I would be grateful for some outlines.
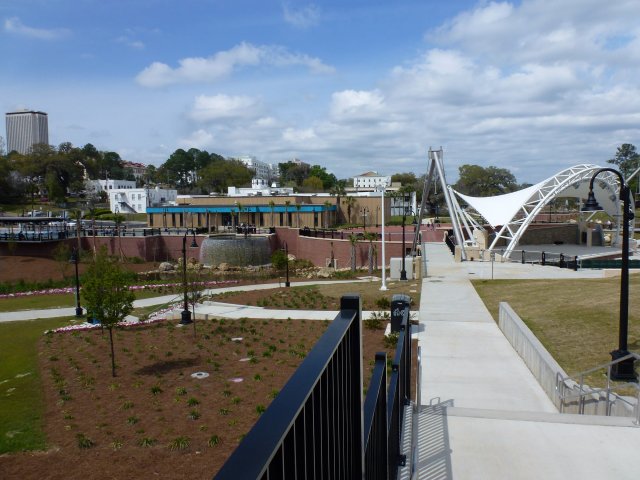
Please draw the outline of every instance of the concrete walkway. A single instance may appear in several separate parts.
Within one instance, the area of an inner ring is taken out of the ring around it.
[[[446,246],[440,243],[424,245],[429,266],[428,277],[423,280],[418,338],[422,351],[423,372],[421,393],[423,406],[418,416],[418,479],[498,479],[637,478],[640,474],[640,456],[636,453],[640,442],[640,428],[634,427],[629,419],[590,418],[583,416],[559,414],[534,377],[503,335],[468,280],[491,267],[477,262],[455,263]],[[494,265],[494,279],[497,265],[503,278],[546,278],[602,276],[602,272],[572,271],[548,267],[512,264]]]
[[[332,320],[338,312],[324,311],[271,310],[258,307],[242,306],[219,302],[209,302],[203,305],[197,305],[195,314],[208,314],[212,316],[223,316],[229,318],[238,318],[247,317],[251,318],[298,319],[327,319]],[[26,310],[7,312],[0,312],[0,323],[5,322],[62,317],[71,317],[75,315],[75,307],[67,307],[63,308],[52,308],[36,310]],[[285,285],[280,283],[266,283],[264,284],[238,285],[205,290],[204,294],[217,294],[227,292],[274,289]],[[152,306],[180,303],[183,298],[182,294],[167,295],[143,299],[134,301],[134,308],[140,308]],[[321,282],[335,284],[361,282],[370,282],[371,278],[362,278],[355,280],[330,280]],[[319,283],[318,281],[291,282],[291,287],[315,285]],[[177,308],[173,314],[178,316],[182,308]],[[134,317],[128,318],[135,321]]]

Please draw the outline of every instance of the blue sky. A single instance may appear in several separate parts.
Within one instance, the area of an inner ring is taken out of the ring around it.
[[[536,182],[577,163],[605,163],[621,143],[640,144],[640,22],[640,1],[524,0],[520,2],[426,1],[307,1],[232,0],[0,0],[0,104],[5,112],[24,107],[48,112],[51,143],[93,144],[98,148],[118,151],[124,159],[159,165],[177,148],[196,147],[228,156],[251,155],[268,162],[281,162],[296,157],[313,164],[319,164],[343,178],[373,169],[385,174],[408,171],[424,174],[428,147],[444,147],[448,180],[455,181],[458,166],[467,163],[508,167],[520,181]]]

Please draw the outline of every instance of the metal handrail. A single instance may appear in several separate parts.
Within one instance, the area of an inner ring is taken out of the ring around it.
[[[422,371],[421,348],[419,345],[417,351],[417,363],[416,370],[417,368],[416,389],[416,401],[414,405],[414,409],[412,421],[412,439],[411,472],[410,476],[411,480],[417,480],[418,470],[417,471],[418,457],[418,415],[421,405],[421,385]]]
[[[564,376],[560,372],[556,372],[556,394],[560,401],[560,412],[563,413],[566,400],[578,398],[578,414],[584,414],[585,404],[585,397],[592,395],[599,395],[606,392],[606,398],[605,415],[610,416],[613,403],[617,398],[630,405],[632,404],[624,399],[612,390],[627,387],[634,387],[638,392],[636,400],[634,425],[635,424],[640,426],[640,386],[634,382],[629,382],[612,387],[610,378],[612,366],[619,363],[632,358],[636,360],[640,360],[640,354],[632,352],[624,356],[606,363],[578,373],[572,376]],[[589,387],[589,390],[585,390],[585,375],[607,368],[607,386],[597,388]],[[565,393],[566,384],[570,380],[579,387],[579,392],[573,392]],[[575,380],[579,377],[579,382]]]

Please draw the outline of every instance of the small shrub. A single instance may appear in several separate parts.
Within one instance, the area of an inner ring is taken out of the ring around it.
[[[152,438],[147,437],[143,437],[138,443],[139,446],[147,448],[150,447],[154,446],[157,442],[157,440]]]
[[[385,347],[388,348],[394,348],[397,344],[399,337],[399,332],[392,332],[385,336],[384,337],[383,342]]]
[[[384,296],[379,298],[375,301],[376,306],[380,309],[382,310],[386,310],[390,309],[391,304],[389,298]]]
[[[201,416],[201,415],[198,410],[192,409],[188,415],[188,418],[192,420],[196,420],[200,418]]]
[[[253,378],[256,381],[260,381],[262,380],[262,376],[259,374],[255,374]]]
[[[234,397],[233,397],[231,401],[232,403],[232,404],[236,405],[240,403],[241,401],[240,397],[236,397],[238,396]]]
[[[127,410],[133,408],[134,404],[132,401],[127,401],[123,403],[121,407],[122,410]]]
[[[83,434],[79,432],[76,436],[77,444],[80,449],[87,449],[91,448],[96,445],[95,444],[92,440]]]
[[[200,404],[199,400],[193,397],[190,397],[187,401],[187,405],[190,406],[195,406]]]
[[[220,442],[220,437],[217,435],[213,435],[209,438],[208,442],[208,446],[211,447],[217,446]]]
[[[258,415],[262,415],[266,410],[266,408],[264,405],[260,404],[256,406],[255,410]]]
[[[182,387],[177,387],[176,390],[176,394],[180,396],[186,395],[187,391],[186,388]]]
[[[131,416],[127,418],[127,423],[131,425],[133,425],[139,422],[139,418],[138,418],[134,416]]]
[[[229,414],[230,412],[230,410],[225,408],[220,408],[219,410],[219,414],[225,416]]]
[[[156,385],[155,385],[151,388],[151,392],[153,395],[157,395],[163,392],[163,391],[160,386]]]
[[[113,440],[110,445],[113,450],[115,451],[121,449],[123,446],[123,442],[120,440],[116,440]]]
[[[190,441],[189,437],[183,436],[179,436],[173,440],[169,443],[168,448],[172,451],[179,450],[183,450],[189,447],[190,445]]]
[[[225,389],[224,391],[223,389],[222,395],[226,397],[232,396],[231,395],[231,391],[227,389]]]

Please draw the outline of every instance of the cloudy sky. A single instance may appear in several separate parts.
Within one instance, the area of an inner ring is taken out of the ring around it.
[[[6,112],[23,107],[48,112],[51,144],[69,141],[80,146],[89,142],[101,149],[115,150],[129,160],[159,165],[177,148],[198,148],[228,156],[253,155],[266,162],[282,162],[294,157],[325,167],[342,179],[371,169],[387,174],[408,171],[425,173],[427,149],[443,147],[448,180],[455,181],[459,164],[470,163],[509,168],[521,182],[536,182],[577,163],[605,163],[621,143],[640,144],[640,2],[636,0],[525,0],[518,2],[407,0],[320,0],[314,3],[289,0],[0,0],[0,105]]]

